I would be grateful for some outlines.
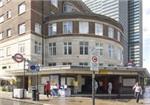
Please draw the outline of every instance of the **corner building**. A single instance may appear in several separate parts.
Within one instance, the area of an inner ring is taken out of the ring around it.
[[[91,49],[97,47],[99,48],[99,52],[98,57],[100,67],[105,67],[106,71],[102,72],[98,71],[96,73],[96,82],[103,82],[103,91],[98,91],[98,93],[107,93],[107,84],[110,80],[113,84],[113,93],[118,93],[118,84],[123,83],[123,78],[127,79],[124,84],[128,85],[126,81],[128,80],[134,82],[137,80],[143,80],[144,72],[142,76],[139,76],[139,72],[140,73],[146,69],[141,68],[139,71],[133,70],[128,71],[126,68],[117,68],[118,65],[120,67],[124,65],[123,58],[123,52],[127,49],[124,49],[124,33],[121,24],[114,20],[108,17],[100,15],[95,14],[90,11],[82,1],[66,0],[59,1],[57,0],[46,1],[46,0],[41,1],[31,0],[20,0],[16,1],[12,0],[0,0],[0,56],[0,70],[6,73],[7,76],[12,76],[16,77],[16,84],[19,89],[24,85],[27,90],[31,90],[32,86],[36,86],[37,81],[38,83],[38,87],[41,93],[43,92],[44,85],[49,79],[52,85],[57,84],[64,85],[66,83],[74,94],[74,86],[73,82],[77,80],[79,82],[78,87],[78,93],[90,93],[92,88],[91,85],[91,72],[89,68],[91,60]],[[12,61],[12,56],[17,53],[21,53],[28,62],[16,63],[13,59]],[[30,70],[30,66],[26,63],[42,65],[41,66],[37,76],[37,73]],[[25,80],[24,84],[22,83],[24,74],[25,71]],[[129,89],[130,89],[132,84],[130,84]]]

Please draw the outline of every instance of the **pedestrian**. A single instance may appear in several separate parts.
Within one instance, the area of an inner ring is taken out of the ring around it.
[[[112,83],[110,81],[108,84],[108,94],[111,95],[112,91]]]
[[[51,88],[50,83],[48,80],[45,85],[45,91],[48,98],[50,94],[50,86]]]
[[[142,93],[142,88],[139,83],[136,83],[136,86],[135,84],[133,88],[136,96],[136,101],[138,104],[140,97],[140,96]]]

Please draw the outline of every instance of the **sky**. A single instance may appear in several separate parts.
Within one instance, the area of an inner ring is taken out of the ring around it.
[[[143,0],[143,67],[147,68],[150,73],[150,0]]]

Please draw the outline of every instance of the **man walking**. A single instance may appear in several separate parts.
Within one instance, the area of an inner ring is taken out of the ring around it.
[[[136,100],[137,104],[139,101],[139,99],[142,92],[142,89],[139,83],[136,83],[136,84],[133,88],[135,92]]]

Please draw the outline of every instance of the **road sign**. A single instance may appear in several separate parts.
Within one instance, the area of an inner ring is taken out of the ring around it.
[[[91,59],[91,63],[90,70],[94,71],[98,71],[98,56],[92,55]]]
[[[23,62],[24,58],[22,54],[18,53],[17,53],[13,56],[11,57],[18,63],[19,63]]]
[[[33,65],[30,65],[30,68],[32,72],[38,72],[40,68],[39,65],[35,64],[31,64]]]

